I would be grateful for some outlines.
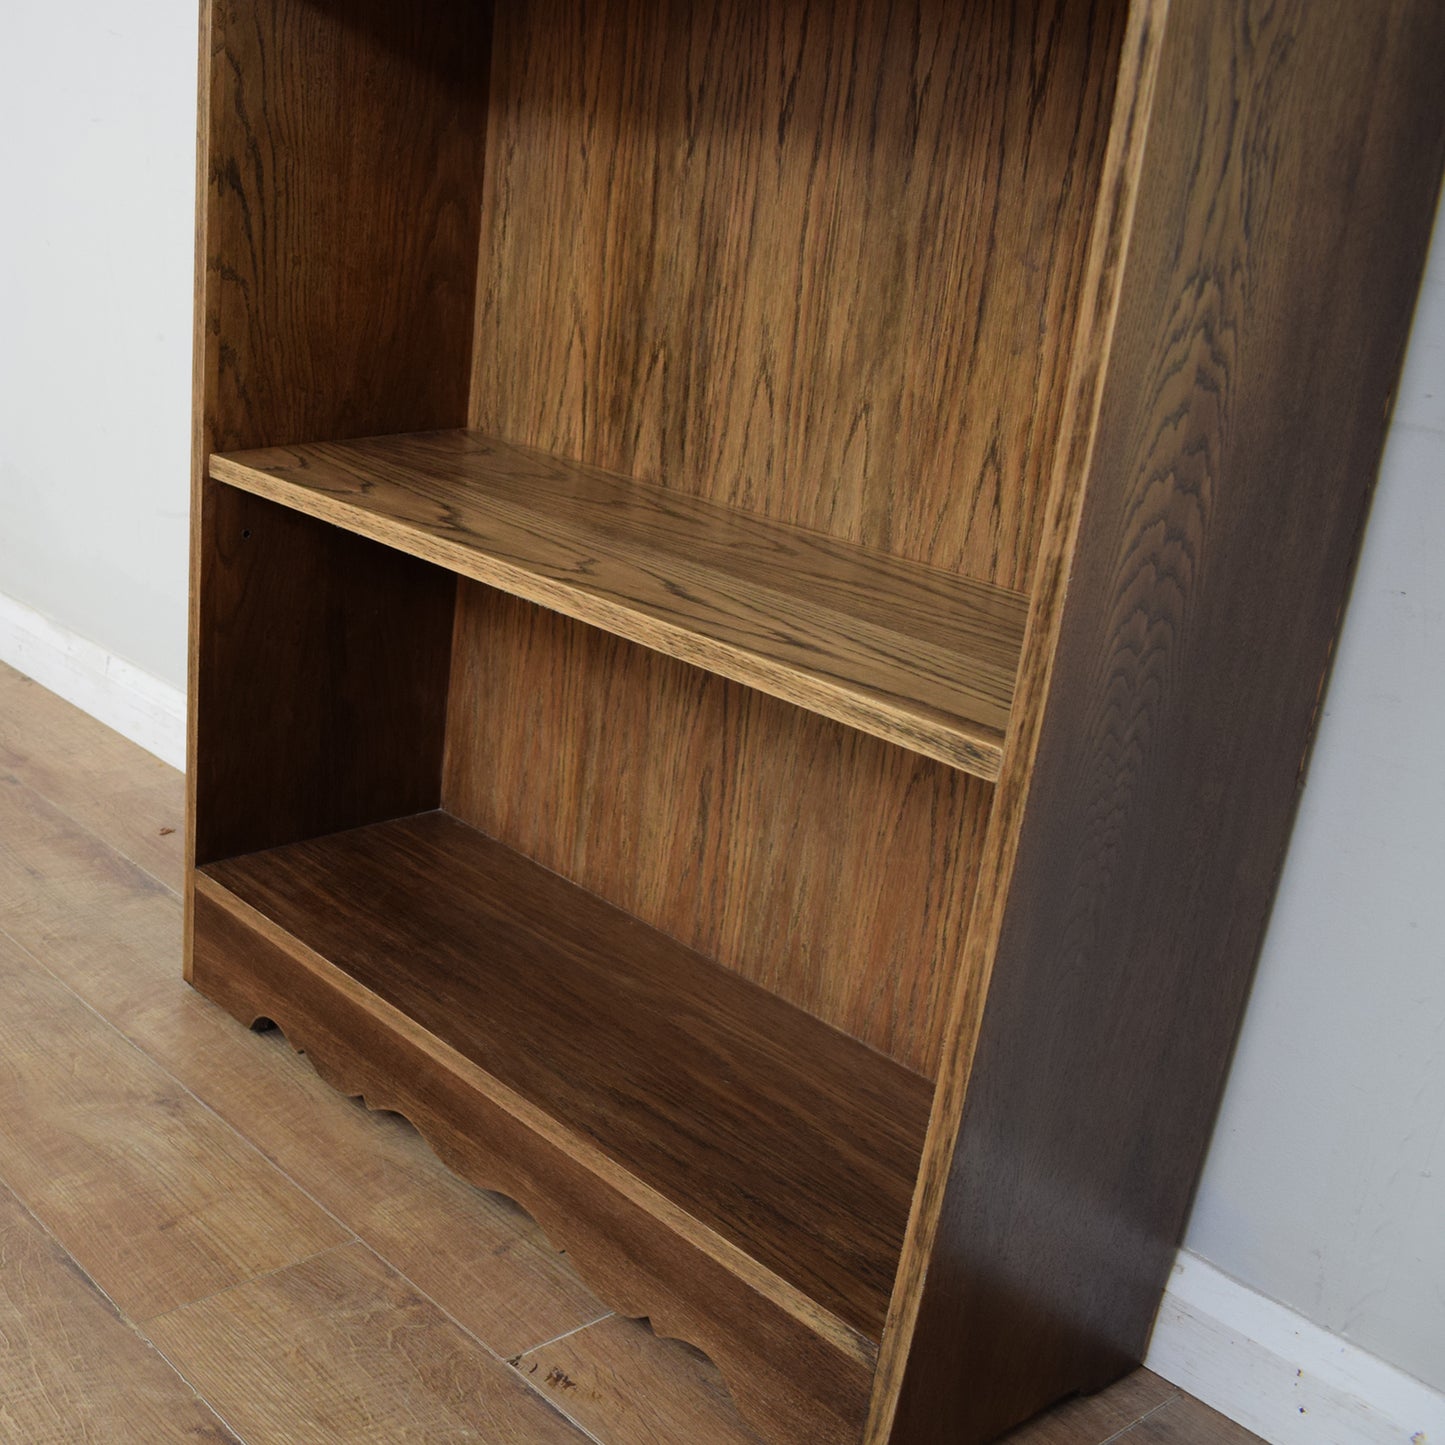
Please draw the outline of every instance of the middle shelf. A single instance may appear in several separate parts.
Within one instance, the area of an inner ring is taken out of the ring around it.
[[[1024,595],[775,521],[460,429],[273,448],[211,457],[210,476],[737,681],[986,779],[998,778],[1027,615]]]

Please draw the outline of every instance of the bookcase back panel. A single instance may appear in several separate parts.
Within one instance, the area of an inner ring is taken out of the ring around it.
[[[627,0],[595,7],[578,0],[496,6],[470,424],[497,435],[1021,590],[1030,582],[1112,92],[1124,6],[1115,0],[1023,0],[1013,3],[792,0]]]
[[[466,580],[459,586],[442,802],[454,814],[930,1078],[938,1065],[937,1021],[968,918],[976,857],[992,792],[991,785],[836,723]]]

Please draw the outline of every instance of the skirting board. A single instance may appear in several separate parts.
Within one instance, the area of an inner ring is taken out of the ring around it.
[[[1146,1363],[1155,1372],[1276,1445],[1445,1445],[1445,1396],[1223,1274],[1197,1256],[1181,1251],[1156,1323]],[[185,694],[11,598],[0,593],[0,658],[173,766],[185,767]]]
[[[1240,1283],[1187,1251],[1181,1251],[1159,1313],[1146,1361],[1148,1368],[1275,1445],[1445,1445],[1445,1395]]]
[[[13,598],[0,593],[0,659],[179,770],[185,767],[186,739],[186,701],[184,692],[118,657]]]

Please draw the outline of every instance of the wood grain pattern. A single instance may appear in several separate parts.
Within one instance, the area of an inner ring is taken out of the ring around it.
[[[399,8],[382,0],[314,4],[209,2],[203,9],[201,259],[198,265],[195,445],[191,778],[195,856],[206,859],[436,804],[452,591],[444,574],[208,482],[203,459],[214,450],[465,422],[486,95],[488,7],[464,1]]]
[[[470,425],[499,436],[1010,587],[1028,590],[1117,52],[1119,4],[1042,0],[1024,7],[868,0],[853,4],[629,1],[600,11],[571,0],[497,8]]]
[[[153,1339],[245,1438],[315,1445],[336,1441],[383,1441],[422,1445],[438,1442],[525,1442],[529,1445],[582,1445],[585,1437],[363,1246],[352,1244],[165,1315],[146,1326]]]
[[[139,1320],[297,1260],[351,1237],[251,1148],[6,938],[0,936],[0,1111],[7,1123],[0,1135],[0,1174],[100,1287],[128,1314]]]
[[[744,1416],[770,1440],[855,1445],[866,1413],[873,1364],[867,1344],[814,1308],[784,1307],[758,1271],[722,1263],[690,1237],[677,1210],[658,1228],[661,1200],[644,1209],[596,1161],[584,1166],[513,1109],[494,1107],[477,1070],[248,908],[204,879],[195,899],[197,976],[204,988],[240,1020],[271,1017],[335,1087],[406,1115],[445,1160],[469,1179],[524,1202],[553,1241],[565,1248],[598,1293],[624,1314],[648,1317],[660,1333],[696,1342],[720,1366]]]
[[[464,422],[486,106],[489,6],[445,1],[398,9],[382,0],[290,4],[283,0],[250,0],[210,7],[205,217],[208,246],[202,303],[206,326],[204,424],[210,451],[457,424]]]
[[[497,1102],[514,1094],[551,1120],[553,1138],[583,1158],[596,1151],[865,1336],[881,1329],[929,1105],[926,1082],[443,814],[433,813],[208,866],[204,874],[227,890],[470,1061],[498,1083]]]
[[[930,1123],[872,1395],[864,1445],[882,1445],[892,1439],[904,1373],[913,1354],[924,1282],[939,1244],[945,1194],[957,1149],[961,1119],[1010,879],[1017,854],[1021,821],[1029,798],[1042,716],[1053,666],[1083,500],[1079,482],[1090,463],[1143,165],[1169,0],[1132,4],[1120,56],[1109,141],[1095,211],[1073,360],[1070,368],[1039,567],[1016,691],[1017,701],[1013,732],[981,847],[975,908],[943,1015],[941,1036],[944,1042]]]
[[[531,1385],[597,1439],[611,1445],[740,1445],[761,1445],[760,1437],[742,1420],[716,1368],[702,1355],[674,1341],[659,1340],[644,1323],[613,1316],[512,1360],[512,1365]]]
[[[508,1200],[478,1192],[447,1169],[404,1122],[392,1115],[374,1114],[338,1097],[278,1036],[239,1031],[223,1012],[182,983],[175,970],[182,946],[180,902],[88,832],[21,786],[0,785],[0,926],[108,1022],[255,1146],[305,1193],[376,1250],[499,1355],[509,1356],[606,1313],[533,1222]],[[33,732],[35,721],[49,712],[28,705],[19,725],[37,755],[50,746]],[[135,764],[146,756],[132,748],[133,779],[138,783],[150,771]]]
[[[179,1375],[117,1314],[115,1308],[46,1233],[9,1190],[0,1183],[0,1402],[0,1437],[27,1445],[70,1445],[76,1441],[105,1440],[110,1445],[170,1445],[201,1441],[240,1445]]]
[[[211,458],[212,477],[751,686],[983,777],[997,776],[1026,616],[1025,597],[835,541],[823,536],[497,441],[475,431],[450,431],[243,452]]]
[[[979,780],[483,587],[462,584],[456,629],[443,800],[448,810],[718,962],[926,1076],[938,1066],[943,1006],[968,920],[991,789]]]
[[[170,889],[180,892],[184,871],[184,778],[173,768],[20,673],[0,663],[0,769],[4,769],[125,855]]]
[[[1183,1226],[1270,904],[1381,444],[1445,156],[1437,77],[1445,60],[1445,11],[1409,1],[1335,12],[1301,2],[1264,8],[1172,0],[1163,37],[1157,95],[1084,492],[1084,506],[1019,834],[962,1122],[892,1437],[898,1440],[985,1439],[1053,1393],[1107,1381],[1139,1357]],[[1006,758],[1000,809],[1016,789]]]
[[[200,861],[434,806],[439,799],[448,660],[455,585],[449,573],[259,499],[235,494],[244,505],[218,504],[206,513],[217,523],[208,544],[206,659],[200,663],[197,740],[193,766],[196,807],[195,858]]]

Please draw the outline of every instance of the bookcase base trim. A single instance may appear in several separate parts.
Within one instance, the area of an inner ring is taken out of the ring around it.
[[[322,959],[305,959],[262,931],[259,915],[212,880],[196,875],[190,983],[247,1026],[270,1019],[332,1088],[408,1118],[446,1165],[476,1186],[507,1195],[532,1214],[553,1244],[566,1250],[591,1289],[622,1315],[648,1318],[657,1334],[679,1338],[704,1351],[717,1365],[743,1416],[764,1438],[782,1444],[806,1438],[821,1445],[855,1445],[863,1433],[877,1349],[858,1336],[851,1351],[819,1333],[682,1236],[661,1226],[657,1218],[481,1092],[461,1068],[446,1067],[443,1044],[429,1051],[396,1030],[384,1016],[388,1006]]]

